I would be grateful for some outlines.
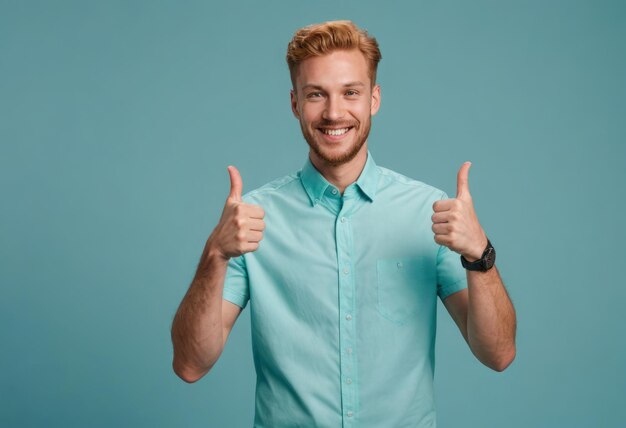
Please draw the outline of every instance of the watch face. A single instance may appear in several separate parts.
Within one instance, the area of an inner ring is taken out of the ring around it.
[[[490,248],[487,253],[484,257],[484,268],[489,269],[494,265],[495,261],[495,250],[492,248]]]

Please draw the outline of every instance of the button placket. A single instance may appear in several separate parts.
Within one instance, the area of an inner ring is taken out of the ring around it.
[[[355,314],[355,287],[353,263],[352,234],[351,223],[345,214],[352,202],[344,197],[344,202],[336,221],[335,235],[337,248],[338,265],[340,269],[339,282],[339,312],[344,315],[340,317],[340,349],[345,351],[340,353],[341,388],[342,406],[344,417],[343,427],[353,426],[355,421],[353,416],[357,405],[356,376],[356,357],[354,349],[356,334],[356,327],[353,318]]]

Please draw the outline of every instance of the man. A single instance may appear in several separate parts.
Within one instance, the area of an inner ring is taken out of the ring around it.
[[[187,382],[196,382],[213,367],[241,310],[250,302],[254,359],[257,376],[255,427],[347,427],[427,427],[436,426],[433,388],[437,296],[442,300],[477,359],[497,371],[504,370],[515,357],[515,312],[493,262],[495,253],[475,214],[468,186],[469,162],[460,166],[456,198],[450,199],[442,191],[376,165],[366,144],[372,117],[380,108],[380,87],[376,83],[376,67],[381,57],[376,40],[347,20],[309,26],[298,31],[288,46],[287,59],[292,79],[291,106],[311,151],[302,170],[274,181],[242,197],[242,180],[236,168],[229,167],[231,187],[220,221],[208,239],[194,279],[177,312],[172,328],[175,372]]]

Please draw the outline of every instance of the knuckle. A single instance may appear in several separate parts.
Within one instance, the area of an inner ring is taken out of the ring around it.
[[[245,241],[245,233],[242,231],[238,231],[236,235],[236,240],[241,243]]]

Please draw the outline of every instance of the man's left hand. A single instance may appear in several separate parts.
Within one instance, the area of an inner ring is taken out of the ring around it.
[[[470,262],[480,259],[487,245],[487,237],[480,224],[475,212],[472,199],[469,191],[468,178],[471,162],[465,162],[461,167],[457,176],[457,191],[456,198],[436,201],[433,205],[434,214],[432,215],[434,239],[438,244],[443,245],[462,255]]]

